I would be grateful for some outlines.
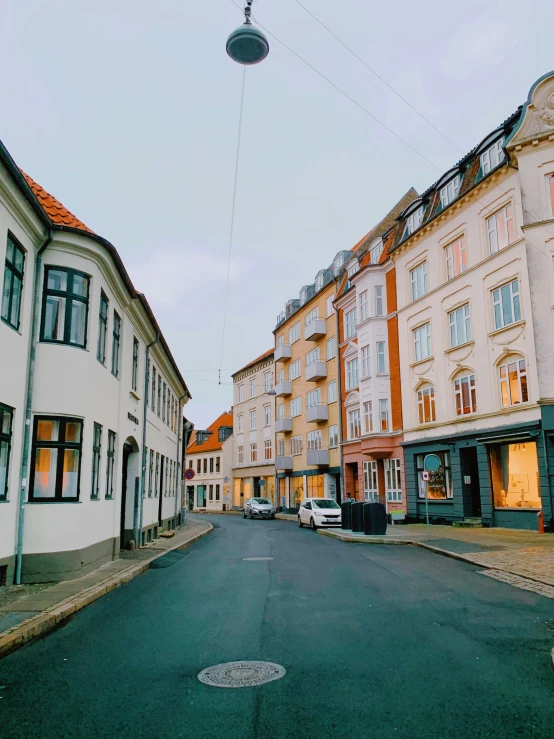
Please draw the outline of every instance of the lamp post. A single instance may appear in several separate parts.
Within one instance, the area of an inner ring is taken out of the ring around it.
[[[233,61],[246,66],[257,64],[265,59],[269,52],[269,44],[267,39],[261,31],[253,26],[251,18],[253,0],[246,0],[244,10],[245,18],[245,22],[230,34],[226,43],[226,49],[227,53]]]

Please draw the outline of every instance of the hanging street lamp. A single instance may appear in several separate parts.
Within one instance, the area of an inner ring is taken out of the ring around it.
[[[253,0],[246,0],[244,11],[245,17],[245,22],[229,35],[226,44],[226,50],[229,56],[236,62],[243,65],[254,65],[264,60],[267,56],[269,52],[269,42],[263,33],[258,29],[252,25],[251,17]]]

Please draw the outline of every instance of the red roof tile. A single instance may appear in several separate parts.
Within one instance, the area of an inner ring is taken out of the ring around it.
[[[214,432],[209,436],[207,440],[200,444],[196,444],[196,439],[190,443],[187,449],[187,455],[197,453],[217,451],[222,449],[223,442],[220,442],[218,438],[218,431],[220,427],[233,427],[233,412],[225,412],[215,421],[206,430]]]
[[[252,361],[231,375],[233,378],[237,374],[248,368],[269,357],[275,352],[273,347]]]
[[[20,170],[27,183],[46,214],[53,223],[60,226],[66,226],[78,229],[90,233],[95,233],[90,229],[55,198],[50,194],[22,170]]]

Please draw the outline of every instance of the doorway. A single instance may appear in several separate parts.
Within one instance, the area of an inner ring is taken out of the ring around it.
[[[158,505],[158,524],[161,529],[162,526],[162,511],[163,507],[164,487],[164,462],[165,460],[164,455],[161,455],[160,474],[159,500]]]
[[[197,508],[206,508],[206,485],[197,485]]]
[[[482,514],[481,503],[477,449],[476,447],[460,448],[460,467],[462,479],[462,487],[464,506],[464,517],[481,518]]]
[[[119,542],[120,546],[120,550],[124,549],[133,537],[133,533],[135,517],[137,513],[136,508],[139,502],[138,498],[139,482],[140,482],[138,474],[139,466],[139,451],[138,444],[131,436],[123,443],[121,493],[120,539]]]

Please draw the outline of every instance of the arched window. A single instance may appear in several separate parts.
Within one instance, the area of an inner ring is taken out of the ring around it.
[[[507,407],[528,402],[528,389],[526,367],[526,363],[525,359],[517,355],[506,358],[503,364],[499,364],[499,374],[502,406]]]
[[[424,385],[417,390],[417,402],[419,423],[422,424],[436,421],[435,400],[435,396],[434,387],[431,385]]]
[[[468,415],[477,412],[475,375],[469,370],[463,370],[454,380],[454,389],[456,413],[457,416]]]

